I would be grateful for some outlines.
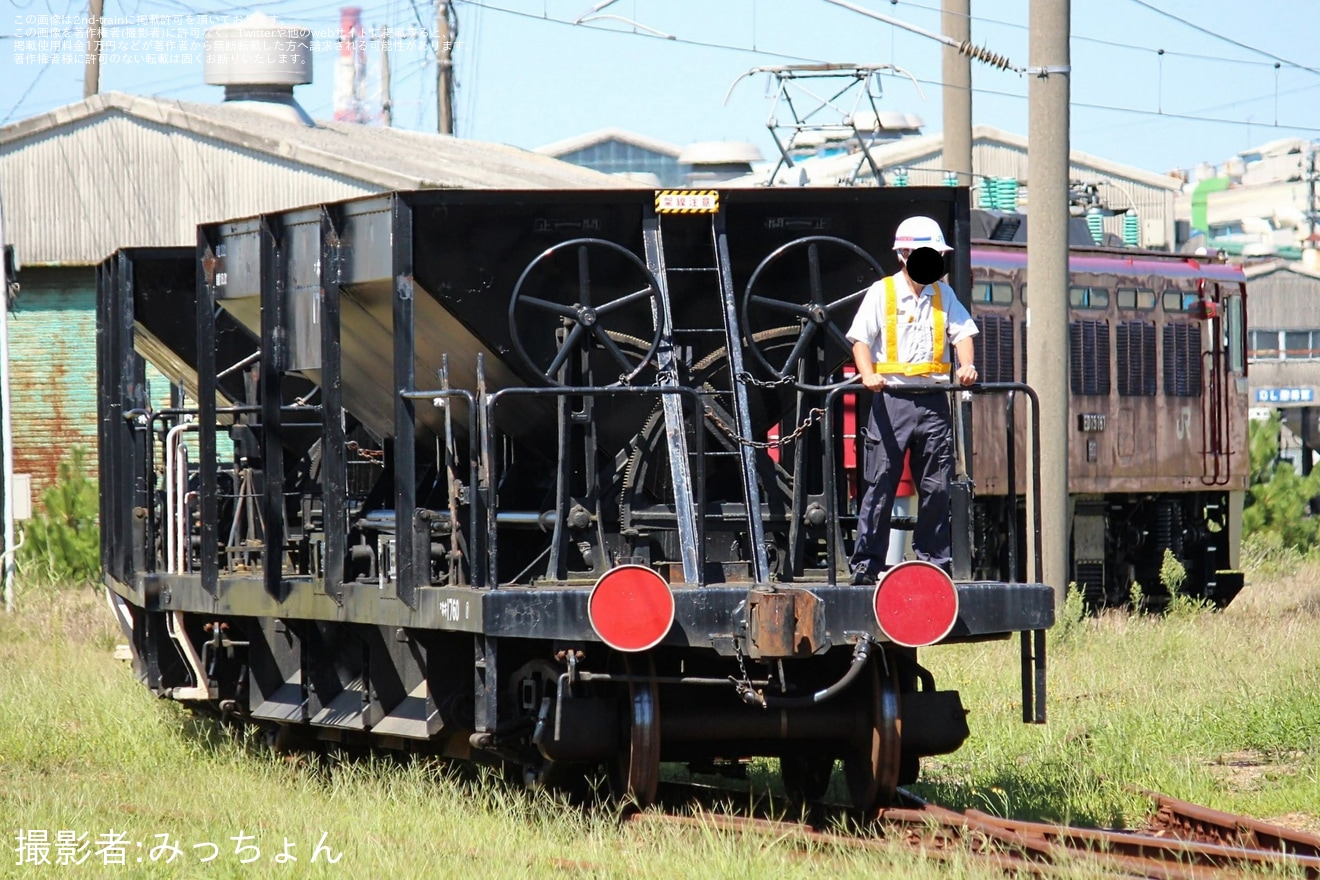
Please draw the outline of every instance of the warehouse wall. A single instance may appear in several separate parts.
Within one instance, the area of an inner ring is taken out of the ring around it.
[[[28,267],[20,273],[21,290],[10,316],[10,340],[15,474],[30,473],[34,507],[42,491],[55,481],[58,465],[77,444],[86,448],[88,474],[96,474],[97,407],[96,389],[95,270],[90,267],[52,269]]]

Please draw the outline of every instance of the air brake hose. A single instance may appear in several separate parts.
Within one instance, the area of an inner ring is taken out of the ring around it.
[[[856,644],[850,665],[842,677],[832,685],[807,696],[797,697],[786,697],[769,694],[754,688],[747,682],[735,682],[735,689],[742,700],[747,704],[764,708],[789,709],[806,708],[826,702],[843,691],[858,677],[865,667],[872,651],[873,643],[870,638],[863,636]]]

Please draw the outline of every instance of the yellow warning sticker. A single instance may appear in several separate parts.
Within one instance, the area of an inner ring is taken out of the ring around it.
[[[655,195],[655,209],[657,213],[719,213],[719,192],[714,190],[658,190]]]

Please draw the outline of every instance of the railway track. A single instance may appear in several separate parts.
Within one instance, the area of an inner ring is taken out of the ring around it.
[[[968,862],[1017,875],[1053,877],[1077,867],[1100,869],[1121,876],[1169,880],[1193,880],[1276,872],[1294,877],[1320,878],[1320,837],[1238,815],[1228,814],[1151,792],[1143,792],[1152,801],[1152,812],[1138,830],[1106,830],[1000,818],[977,810],[955,811],[903,793],[904,806],[878,810],[857,834],[820,830],[807,823],[701,811],[693,815],[639,812],[630,817],[629,822],[688,826],[739,834],[762,835],[808,847],[830,847],[887,851],[918,851],[930,859]]]

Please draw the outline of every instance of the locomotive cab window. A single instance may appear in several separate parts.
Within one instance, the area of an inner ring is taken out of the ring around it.
[[[1069,290],[1069,302],[1071,307],[1080,308],[1103,309],[1109,306],[1109,292],[1107,288],[1086,286],[1072,286]]]
[[[1007,282],[1000,282],[982,281],[975,284],[973,290],[972,301],[976,303],[1000,305],[1010,305],[1013,300],[1013,289],[1011,284]]]
[[[1119,309],[1132,309],[1149,310],[1154,308],[1156,301],[1155,293],[1152,289],[1140,288],[1117,288],[1116,293],[1116,302]]]
[[[1185,312],[1198,300],[1195,292],[1172,290],[1166,290],[1162,296],[1162,306],[1165,312]]]

